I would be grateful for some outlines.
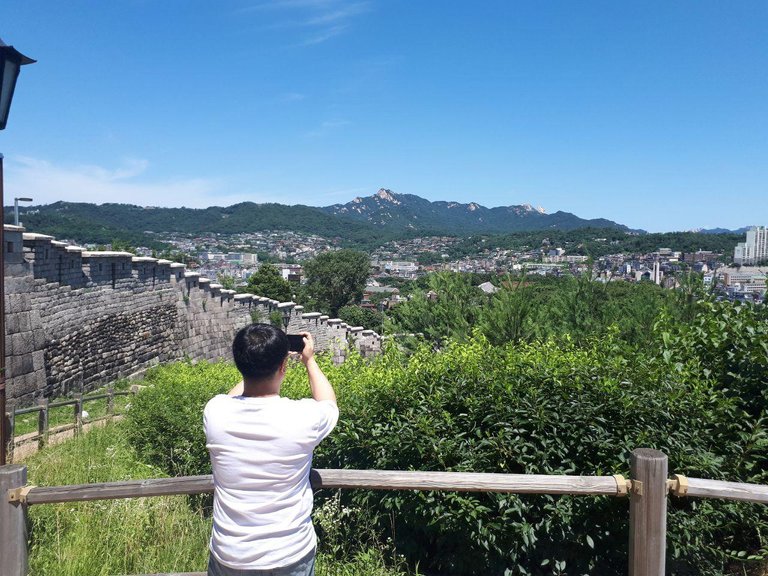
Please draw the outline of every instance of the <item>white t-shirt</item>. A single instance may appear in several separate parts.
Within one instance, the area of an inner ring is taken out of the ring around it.
[[[313,503],[313,496],[309,480],[313,448],[332,431],[338,420],[339,410],[333,401],[293,400],[276,396],[267,398],[218,395],[208,402],[204,411],[204,429],[213,469],[214,487],[213,527],[210,545],[211,554],[223,565],[238,569],[270,569],[289,565],[301,559],[316,547],[316,536],[310,519]]]

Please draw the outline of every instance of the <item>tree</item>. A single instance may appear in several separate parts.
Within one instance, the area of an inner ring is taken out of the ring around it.
[[[419,333],[432,342],[440,344],[450,338],[461,340],[468,337],[479,320],[482,308],[489,298],[472,283],[472,277],[468,274],[449,272],[440,272],[425,276],[425,288],[414,291],[409,300],[394,307],[389,314],[392,332]]]
[[[360,300],[369,274],[370,265],[368,256],[361,252],[346,249],[337,251],[324,253],[305,264],[305,274],[307,279],[306,292],[313,306],[335,317],[341,308],[346,305]]]
[[[222,285],[224,289],[231,290],[236,290],[237,278],[234,276],[226,273],[220,272],[217,275],[217,279],[218,283]]]
[[[136,248],[132,245],[129,241],[121,239],[113,239],[111,243],[111,250],[116,251],[128,252],[133,254],[137,254]]]
[[[274,299],[283,302],[291,300],[291,287],[289,282],[283,279],[278,269],[273,264],[262,264],[259,269],[248,278],[248,283],[246,292]]]
[[[367,308],[362,308],[358,306],[344,306],[338,311],[338,316],[348,324],[352,326],[363,326],[364,328],[373,330],[380,333],[383,329],[384,315],[383,313]]]

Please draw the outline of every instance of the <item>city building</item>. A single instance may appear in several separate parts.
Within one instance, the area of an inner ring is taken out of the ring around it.
[[[742,266],[738,268],[723,268],[719,269],[717,274],[725,288],[731,288],[741,292],[765,294],[766,290],[766,276],[768,269],[759,267]]]
[[[746,234],[746,241],[742,243],[738,243],[734,251],[734,263],[744,265],[753,265],[768,261],[768,227],[762,226],[756,226],[749,229]]]

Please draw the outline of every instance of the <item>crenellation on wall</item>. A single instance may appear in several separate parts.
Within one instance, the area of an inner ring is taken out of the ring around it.
[[[6,265],[11,264],[22,264],[24,261],[24,253],[23,234],[24,228],[20,226],[4,225],[5,255]]]
[[[118,251],[82,251],[83,272],[87,278],[86,286],[109,286],[114,289],[116,288],[119,281],[124,285],[133,284],[129,281],[133,278],[133,253]],[[58,279],[47,276],[48,280],[57,281]]]
[[[286,313],[289,332],[309,331],[315,336],[317,351],[331,350],[335,361],[342,362],[351,343],[364,355],[375,349],[377,335],[351,329],[341,321],[316,312],[307,312],[294,302],[282,302],[259,295],[238,294],[188,269],[183,264],[121,252],[90,251],[57,241],[51,236],[25,232],[23,228],[6,225],[6,350],[6,380],[10,407],[29,404],[41,397],[53,397],[73,391],[84,392],[118,378],[130,376],[158,363],[186,357],[213,360],[230,357],[231,340],[237,330],[253,321],[270,322],[270,312]]]

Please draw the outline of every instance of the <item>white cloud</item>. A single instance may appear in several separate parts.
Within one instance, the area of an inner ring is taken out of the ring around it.
[[[111,202],[150,206],[177,207],[183,206],[200,208],[215,205],[229,205],[244,201],[264,202],[250,195],[226,193],[224,181],[200,178],[175,178],[163,181],[152,181],[142,177],[150,164],[147,160],[139,159],[126,160],[117,168],[109,168],[93,165],[62,166],[40,159],[25,157],[6,158],[5,183],[6,202],[16,196],[25,196],[34,198],[33,204],[49,204],[57,201],[84,202],[100,204]]]
[[[366,188],[343,189],[302,187],[288,194],[284,189],[256,185],[250,176],[246,184],[233,182],[228,179],[176,178],[161,180],[149,180],[146,173],[151,163],[144,159],[127,159],[115,169],[94,165],[63,166],[41,159],[15,156],[5,158],[5,204],[11,205],[14,197],[33,197],[32,205],[50,204],[59,201],[101,204],[116,203],[144,206],[203,208],[214,206],[229,206],[243,202],[293,204],[320,206],[333,203],[338,197],[343,201],[365,192]],[[336,120],[324,123],[322,131],[348,123]]]
[[[315,138],[327,135],[328,134],[351,124],[350,121],[342,119],[333,119],[321,122],[318,127],[305,133],[304,136],[307,138]]]
[[[285,15],[285,19],[275,23],[273,27],[278,28],[290,28],[302,30],[302,34],[306,34],[300,45],[315,45],[326,41],[339,35],[349,28],[354,18],[370,10],[372,4],[368,1],[330,0],[268,0],[263,2],[259,2],[245,9],[246,12],[267,10],[280,13]]]
[[[283,100],[287,102],[298,102],[306,99],[306,95],[302,93],[296,92],[289,92],[283,95]]]

